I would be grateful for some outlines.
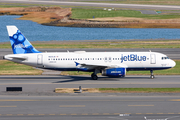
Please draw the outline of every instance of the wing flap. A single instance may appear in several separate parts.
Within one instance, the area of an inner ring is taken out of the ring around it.
[[[128,66],[124,64],[102,64],[88,63],[81,63],[75,62],[77,67],[79,64],[81,67],[92,68],[102,68],[100,69],[107,68],[115,68],[122,67],[127,68]]]

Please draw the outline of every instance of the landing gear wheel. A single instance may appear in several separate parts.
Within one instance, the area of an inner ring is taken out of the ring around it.
[[[150,78],[153,79],[154,79],[154,75],[151,75]]]
[[[93,80],[97,80],[98,78],[99,77],[95,74],[93,73],[92,72],[91,77]]]
[[[126,76],[124,75],[120,77],[124,78]]]
[[[154,79],[153,70],[150,70],[151,74],[150,78],[153,79]]]

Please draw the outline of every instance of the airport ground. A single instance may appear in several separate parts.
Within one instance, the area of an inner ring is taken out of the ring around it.
[[[100,76],[97,81],[91,80],[90,76],[71,76],[49,75],[30,76],[24,75],[17,76],[11,75],[6,76],[0,76],[0,109],[0,119],[5,120],[5,119],[12,120],[26,119],[29,120],[47,120],[51,119],[56,120],[62,119],[63,120],[68,120],[72,119],[77,120],[85,120],[83,119],[92,120],[96,119],[99,120],[108,120],[112,119],[129,120],[141,120],[152,119],[156,120],[158,119],[167,120],[165,119],[179,120],[180,113],[179,108],[179,104],[180,98],[178,97],[180,94],[178,93],[85,93],[54,93],[55,88],[79,88],[80,85],[83,88],[179,88],[180,82],[179,80],[180,76],[178,75],[168,76],[170,75],[158,76],[160,75],[155,76],[155,79],[150,79],[149,75],[143,76],[127,76],[124,78],[111,78]],[[179,48],[171,49],[165,49],[167,48],[159,49],[151,49],[151,51],[161,52],[168,55],[170,58],[179,59]],[[69,51],[73,51],[82,50],[94,52],[97,51],[149,51],[149,49],[69,49]],[[22,92],[6,92],[6,87],[22,87]],[[62,51],[66,53],[67,49],[40,49],[40,51],[47,51],[52,52],[56,51],[60,52]],[[5,54],[10,54],[12,53],[11,49],[0,49],[4,52],[1,52],[2,56]]]
[[[23,119],[30,120],[47,120],[51,119],[56,120],[71,120],[69,119],[78,120],[110,120],[114,119],[127,120],[179,120],[180,118],[179,104],[180,100],[179,93],[73,93],[69,94],[63,93],[54,93],[53,90],[58,87],[78,88],[79,86],[96,88],[101,87],[123,87],[130,88],[144,87],[171,88],[175,88],[179,87],[180,82],[179,81],[180,75],[172,76],[156,76],[155,79],[150,79],[149,76],[128,76],[122,79],[102,77],[100,76],[99,80],[95,81],[90,79],[90,76],[31,76],[14,76],[0,76],[0,119],[3,120],[19,120]],[[172,59],[180,59],[179,52],[179,48],[170,49],[165,48],[161,49],[150,49],[152,51],[160,52],[168,55]],[[9,1],[12,2],[16,2],[33,3],[40,4],[44,3],[53,4],[63,4],[56,1],[27,1]],[[20,92],[6,92],[6,87],[22,87],[24,91]],[[109,51],[149,51],[149,49],[109,49]],[[1,60],[3,55],[11,53],[11,49],[1,49]],[[70,51],[76,50],[97,51],[104,51],[104,49],[70,49]],[[38,49],[41,51],[65,51],[68,49]],[[159,6],[134,6],[140,8],[138,7],[144,8],[151,7],[154,9]],[[169,9],[180,9],[174,6],[173,7],[169,7]],[[132,7],[132,5],[124,6],[125,8]],[[91,6],[90,2],[87,6]],[[161,9],[168,9],[164,7]],[[70,5],[67,2],[66,5]],[[76,5],[80,5],[78,2]],[[102,7],[106,7],[103,4]],[[6,0],[5,2],[10,2]]]
[[[114,96],[110,95],[102,96],[76,96],[58,96],[54,97],[42,96],[0,96],[0,102],[1,106],[0,113],[0,120],[18,120],[22,119],[33,120],[47,120],[51,119],[56,120],[72,120],[70,119],[77,120],[111,120],[115,119],[126,120],[144,120],[148,119],[159,120],[179,120],[180,116],[179,109],[179,101],[180,97],[176,96],[136,96]]]
[[[100,76],[97,81],[91,80],[90,76],[71,76],[49,75],[30,76],[24,75],[18,76],[9,75],[7,76],[0,76],[0,109],[0,118],[3,120],[8,119],[17,120],[22,119],[47,120],[51,119],[58,120],[58,119],[67,120],[73,119],[78,120],[95,120],[93,119],[102,120],[118,119],[125,120],[138,120],[153,119],[155,120],[160,119],[164,120],[166,119],[179,120],[180,113],[179,108],[179,93],[86,93],[88,92],[80,93],[54,93],[55,88],[79,88],[80,85],[83,88],[179,88],[180,82],[179,80],[180,76],[178,75],[168,76],[170,75],[161,76],[157,75],[154,79],[150,79],[148,75],[144,76],[127,76],[124,78],[111,78]],[[169,49],[165,48],[161,49],[150,49],[153,51],[160,52],[166,54],[171,58],[176,59],[180,59],[178,51],[180,51],[179,48]],[[149,49],[69,49],[69,51],[73,51],[82,50],[94,52],[99,51],[149,51]],[[6,92],[6,87],[22,87],[22,92]],[[52,52],[56,51],[61,52],[66,52],[68,49],[40,49],[40,51],[45,51]],[[5,54],[10,54],[12,53],[11,49],[0,49],[4,52],[1,52],[2,56]]]
[[[133,120],[144,120],[145,118],[150,119],[161,119],[165,120],[167,118],[174,120],[179,120],[180,114],[179,107],[180,96],[179,98],[180,93],[86,93],[88,92],[80,93],[53,93],[54,89],[58,87],[63,88],[78,88],[80,85],[82,88],[86,87],[90,88],[109,87],[124,87],[128,88],[145,87],[143,88],[156,87],[164,88],[171,87],[179,87],[180,82],[179,79],[180,76],[158,76],[154,79],[150,79],[149,76],[128,76],[124,78],[115,78],[101,77],[96,81],[92,80],[89,76],[41,76],[0,76],[0,109],[0,118],[3,120],[7,119],[10,120],[28,119],[47,120],[52,119],[56,120],[58,119],[67,120],[71,119],[80,120],[85,120],[83,119],[91,120],[95,119],[100,120],[120,119]],[[6,87],[22,87],[23,91],[21,92],[6,92]]]
[[[167,10],[179,10],[180,8],[179,6],[174,6],[174,5],[178,5],[180,3],[176,0],[172,2],[175,4],[171,6],[169,4],[171,4],[167,1],[162,1],[162,5],[140,5],[138,3],[134,4],[125,4],[109,3],[103,3],[99,2],[101,3],[87,2],[78,2],[66,1],[58,0],[54,1],[48,0],[35,0],[31,1],[27,0],[0,0],[0,2],[7,3],[17,3],[34,4],[39,4],[44,5],[42,4],[49,5],[57,5],[74,6],[82,6],[99,7],[104,7],[119,8],[123,8],[140,9],[150,9]],[[163,5],[164,4],[168,4],[169,5]],[[148,2],[146,1],[145,1],[146,3]]]
[[[56,87],[57,88],[76,88],[78,89],[80,85],[83,88],[179,88],[180,83],[179,79],[180,75],[157,75],[156,74],[155,79],[150,79],[150,75],[127,75],[126,77],[122,78],[112,78],[101,76],[100,75],[98,80],[92,80],[90,76],[86,75],[82,76],[72,76],[52,75],[10,75],[12,76],[6,75],[1,75],[0,78],[0,90],[1,94],[6,91],[6,87],[22,87],[24,93],[37,93],[44,93],[42,92],[49,93],[53,93]]]
[[[23,75],[17,76],[9,75],[7,76],[0,76],[0,109],[0,119],[4,120],[7,119],[17,120],[22,119],[47,120],[52,119],[56,120],[60,119],[65,120],[73,119],[78,120],[84,119],[91,120],[97,119],[98,120],[122,119],[131,120],[145,120],[145,116],[148,119],[160,119],[164,120],[166,119],[179,120],[180,113],[179,108],[179,93],[54,93],[55,88],[79,88],[80,85],[83,88],[179,88],[180,82],[179,80],[180,76],[178,75],[168,76],[170,75],[158,76],[160,75],[155,76],[155,79],[150,79],[149,75],[143,76],[127,76],[124,78],[111,78],[100,76],[97,81],[91,80],[90,76],[71,76],[49,75],[31,76]],[[180,60],[179,52],[179,48],[154,48],[150,49],[146,48],[122,49],[117,48],[115,49],[92,49],[72,48],[68,49],[70,52],[82,50],[90,52],[117,51],[129,52],[130,51],[148,51],[159,52],[163,53],[167,55],[172,59]],[[23,92],[6,92],[6,87],[22,87]],[[51,49],[41,48],[40,51],[45,52],[45,51],[52,52],[66,52],[67,49]],[[1,49],[1,59],[4,55],[13,53],[11,49]]]

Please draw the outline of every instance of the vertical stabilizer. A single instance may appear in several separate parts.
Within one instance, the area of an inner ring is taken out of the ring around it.
[[[34,48],[28,40],[28,39],[25,38],[25,37],[16,26],[7,26],[7,29],[9,36],[12,48],[14,54],[19,54],[34,53],[40,53],[39,51]]]

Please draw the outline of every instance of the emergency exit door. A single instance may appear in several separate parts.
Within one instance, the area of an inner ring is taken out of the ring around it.
[[[37,54],[37,63],[38,65],[42,65],[43,63],[43,55],[39,54],[38,56]]]
[[[151,56],[150,59],[151,64],[156,64],[156,55],[154,54],[149,55]]]

